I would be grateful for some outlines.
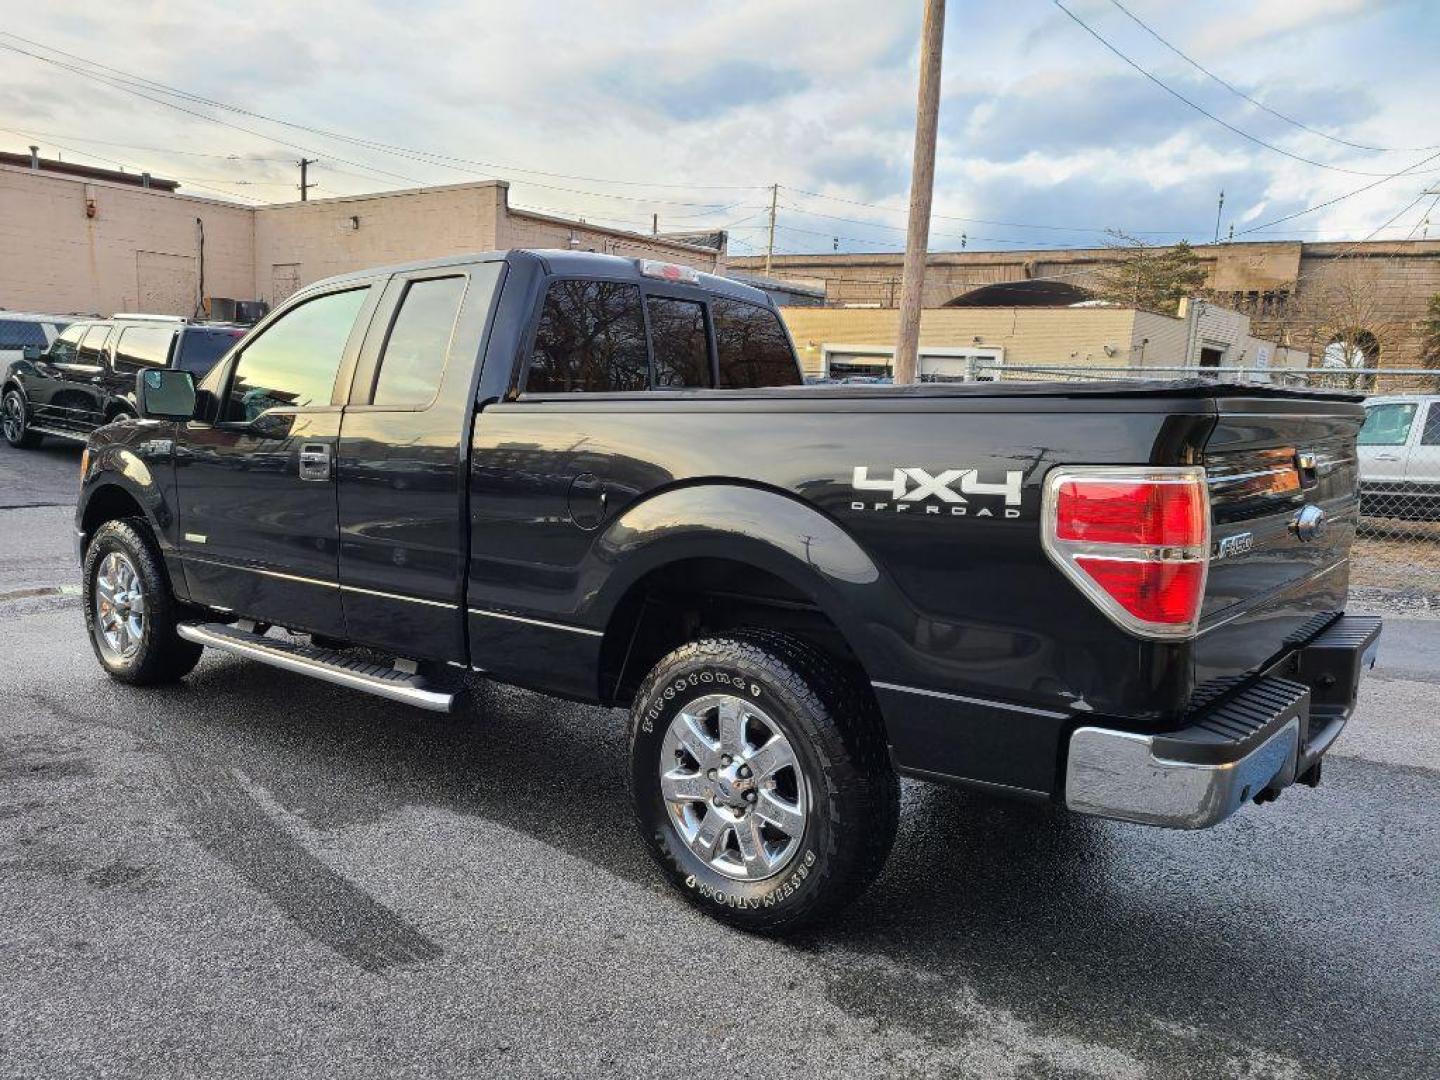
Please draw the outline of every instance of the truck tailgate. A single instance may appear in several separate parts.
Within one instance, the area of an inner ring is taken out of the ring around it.
[[[1294,643],[1318,633],[1343,608],[1348,588],[1349,558],[1358,519],[1356,435],[1364,417],[1358,402],[1317,397],[1313,400],[1222,398],[1217,402],[1220,414],[1202,452],[1211,496],[1212,526],[1211,560],[1195,662],[1196,694],[1203,698],[1257,670]]]

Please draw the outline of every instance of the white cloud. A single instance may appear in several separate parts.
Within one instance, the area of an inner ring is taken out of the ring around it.
[[[590,3],[290,3],[262,0],[240,7],[181,0],[127,9],[0,0],[0,28],[170,84],[288,120],[504,166],[466,169],[390,155],[244,117],[215,114],[296,146],[214,125],[21,57],[7,55],[0,128],[49,133],[38,141],[186,179],[186,187],[239,178],[250,182],[228,190],[277,200],[294,197],[295,170],[285,159],[320,155],[320,195],[471,178],[478,172],[510,176],[514,201],[640,225],[654,210],[677,223],[728,222],[754,213],[765,192],[700,186],[781,183],[861,200],[904,205],[915,97],[915,6],[856,1],[750,0],[682,5],[626,0]],[[1364,179],[1324,172],[1255,147],[1196,115],[1130,70],[1051,7],[992,2],[951,6],[947,40],[939,209],[951,213],[997,218],[997,205],[1051,224],[1082,220],[1145,228],[1140,212],[1203,229],[1208,188],[1224,184],[1238,223],[1259,221],[1356,188]],[[1440,92],[1440,74],[1426,50],[1427,8],[1380,6],[1360,0],[1230,0],[1199,6],[1129,0],[1137,14],[1226,77],[1321,128],[1343,115],[1345,133],[1388,146],[1440,142],[1430,103]],[[1371,169],[1398,168],[1420,156],[1350,153],[1287,127],[1206,83],[1103,2],[1088,0],[1075,8],[1119,46],[1223,115],[1288,149]],[[1411,198],[1424,177],[1397,181],[1295,224],[1349,231],[1372,228]],[[689,184],[693,189],[646,188],[520,173],[518,167],[590,177]],[[845,217],[895,223],[895,214],[810,200],[806,205]],[[175,150],[171,153],[79,142],[79,138]],[[19,150],[31,139],[0,132],[0,145]],[[185,154],[242,155],[238,164]]]

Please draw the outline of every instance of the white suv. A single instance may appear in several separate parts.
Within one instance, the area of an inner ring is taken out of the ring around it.
[[[1362,514],[1416,521],[1440,521],[1440,394],[1413,394],[1372,397],[1365,402],[1367,418],[1357,440],[1360,474]]]

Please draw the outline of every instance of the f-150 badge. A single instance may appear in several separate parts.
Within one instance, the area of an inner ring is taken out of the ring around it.
[[[981,481],[978,470],[963,468],[946,469],[934,474],[923,468],[915,467],[894,468],[888,478],[871,477],[867,466],[858,466],[853,468],[852,487],[856,492],[881,493],[889,497],[883,501],[856,500],[849,503],[853,511],[886,512],[917,512],[930,515],[1019,518],[1022,492],[1022,471],[1005,471],[1003,482]]]

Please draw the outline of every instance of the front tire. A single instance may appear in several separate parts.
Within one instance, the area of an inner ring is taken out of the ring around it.
[[[724,922],[755,932],[784,934],[818,922],[858,896],[883,869],[898,823],[899,784],[890,766],[877,708],[852,675],[803,641],[770,631],[741,631],[688,643],[665,657],[646,678],[633,705],[630,741],[632,802],[642,834],[662,870],[688,900]]]
[[[85,556],[83,593],[87,628],[95,654],[108,674],[119,681],[142,686],[178,681],[196,667],[204,647],[180,638],[175,629],[180,613],[161,561],[160,554],[146,523],[138,520],[115,520],[104,523],[91,539]]]
[[[7,443],[16,449],[33,449],[41,444],[44,436],[30,430],[24,398],[17,389],[6,390],[0,403],[0,425]]]

